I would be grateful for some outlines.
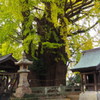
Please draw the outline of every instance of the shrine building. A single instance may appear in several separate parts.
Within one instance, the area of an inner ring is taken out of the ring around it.
[[[18,65],[14,65],[16,64],[14,63],[18,61],[11,55],[13,54],[10,54],[0,57],[0,100],[6,100],[4,99],[3,99],[3,95],[1,94],[6,94],[4,93],[8,94],[12,93],[15,88],[16,88],[18,83],[17,84],[18,77],[18,73],[17,72],[19,68],[19,66]]]
[[[88,91],[99,91],[100,89],[100,48],[94,48],[96,49],[86,50],[88,51],[83,51],[82,54],[80,61],[71,69],[73,72],[80,72],[81,76],[81,78],[82,92],[83,90]]]

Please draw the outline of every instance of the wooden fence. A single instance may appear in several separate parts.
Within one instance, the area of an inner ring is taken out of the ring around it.
[[[32,92],[34,95],[41,96],[52,96],[63,95],[61,96],[66,95],[69,93],[76,92],[74,93],[78,92],[78,94],[81,90],[82,89],[78,86],[51,86],[47,87],[32,87]]]

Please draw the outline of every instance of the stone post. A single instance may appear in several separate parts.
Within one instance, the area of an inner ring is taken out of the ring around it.
[[[28,60],[28,58],[27,60],[24,52],[23,53],[23,58],[17,62],[15,62],[15,64],[20,66],[20,69],[18,70],[19,76],[19,81],[18,88],[17,88],[15,93],[14,94],[15,97],[23,97],[25,93],[26,94],[31,94],[32,92],[31,88],[29,87],[28,78],[27,80],[28,74],[30,71],[28,69],[28,65],[32,64],[33,62]]]

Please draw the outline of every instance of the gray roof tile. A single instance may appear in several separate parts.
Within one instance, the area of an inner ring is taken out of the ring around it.
[[[100,63],[100,48],[94,48],[96,49],[86,50],[88,51],[83,51],[82,54],[80,61],[72,68],[72,70],[76,70],[85,68],[98,67]]]

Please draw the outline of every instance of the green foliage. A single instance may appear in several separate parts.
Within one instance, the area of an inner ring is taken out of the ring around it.
[[[54,54],[55,53],[54,49],[61,49],[63,46],[65,49],[65,51],[59,50],[59,53],[56,53],[58,55],[53,59],[57,61],[58,61],[58,59],[62,60],[65,64],[66,60],[66,58],[71,58],[73,54],[78,56],[74,58],[78,61],[80,56],[80,51],[83,50],[87,50],[93,48],[92,43],[92,39],[89,34],[84,31],[83,33],[79,33],[76,31],[88,29],[86,28],[89,26],[90,28],[90,23],[88,26],[84,25],[87,23],[82,24],[81,25],[79,21],[83,19],[87,20],[89,22],[90,17],[96,17],[92,14],[98,15],[100,9],[99,5],[99,1],[94,1],[95,5],[95,6],[85,10],[85,7],[89,6],[88,5],[84,6],[82,4],[86,5],[85,4],[86,1],[82,0],[78,2],[77,0],[28,0],[28,3],[27,0],[0,0],[0,52],[3,55],[10,53],[14,53],[15,58],[20,58],[20,54],[24,49],[27,53],[31,53],[31,56],[35,59],[36,55],[38,49],[39,53],[37,55],[42,54],[39,52],[41,52],[45,54],[45,50],[49,49],[52,54]],[[79,6],[83,6],[83,7],[80,13],[74,14],[80,9],[75,10],[75,8],[81,7]],[[39,44],[40,42],[42,45],[40,49]],[[66,51],[67,53],[66,57],[64,57],[65,53]],[[17,54],[18,50],[19,52],[18,56]]]
[[[20,59],[22,51],[23,51],[23,48],[19,46],[21,45],[15,43],[14,41],[13,43],[10,41],[6,41],[3,43],[2,44],[0,47],[0,54],[1,52],[2,56],[10,53],[13,53],[13,55],[16,59]]]
[[[60,23],[58,21],[58,17],[59,9],[56,4],[57,3],[52,2],[50,3],[51,5],[51,13],[52,11],[51,16],[51,17],[52,24],[53,22],[55,27],[60,26]]]
[[[26,51],[27,53],[29,49],[30,42],[32,42],[32,47],[33,45],[35,50],[36,49],[38,48],[38,44],[40,41],[40,37],[36,34],[31,34],[33,35],[28,35],[27,38],[24,39],[23,44],[24,44],[23,47]]]
[[[74,73],[74,75],[68,78],[68,86],[79,86],[81,83],[81,78],[80,73]]]
[[[73,54],[73,59],[77,61],[79,61],[81,54],[82,51],[92,49],[93,47],[93,39],[90,35],[89,33],[84,33],[82,34],[74,35],[66,39],[69,39],[65,41],[67,42],[65,46],[66,48],[66,52],[68,52],[69,59],[70,57],[72,60],[72,56]]]
[[[44,48],[50,48],[54,49],[55,48],[59,48],[63,46],[63,44],[56,43],[44,42],[42,44]]]

